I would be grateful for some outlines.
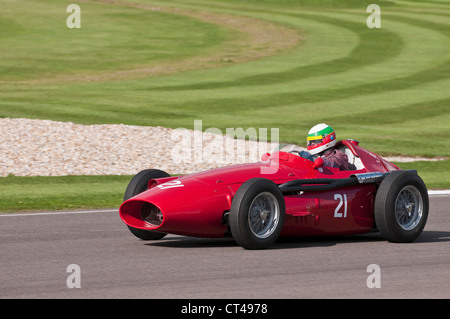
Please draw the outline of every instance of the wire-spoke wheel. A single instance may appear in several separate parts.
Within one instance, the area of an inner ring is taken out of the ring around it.
[[[429,203],[427,188],[420,177],[415,172],[405,171],[395,171],[386,176],[380,185],[375,199],[374,214],[376,225],[382,236],[388,240],[394,242],[410,242],[416,239],[424,229],[428,215]]]
[[[260,239],[264,239],[270,236],[275,231],[279,221],[280,211],[279,206],[277,200],[273,194],[269,192],[265,192],[260,194],[255,197],[250,206],[248,216],[248,220],[250,228],[254,236]]]
[[[230,229],[233,237],[238,244],[247,249],[261,249],[266,248],[273,244],[280,234],[283,226],[285,211],[285,204],[282,192],[274,182],[267,179],[259,178],[255,178],[247,181],[238,189],[233,200],[230,211]]]
[[[395,207],[395,213],[397,221],[399,225],[403,230],[408,231],[413,229],[417,226],[421,219],[423,214],[423,202],[422,197],[418,189],[414,186],[408,185],[401,190],[397,197]]]

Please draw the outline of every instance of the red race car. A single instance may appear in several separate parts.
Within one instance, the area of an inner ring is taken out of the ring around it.
[[[353,140],[344,140],[336,143],[335,147],[346,153],[350,164],[350,170],[314,166],[313,162],[283,148],[263,158],[262,162],[235,165],[182,176],[172,176],[160,170],[154,169],[143,170],[133,177],[126,189],[124,201],[120,207],[120,216],[134,235],[145,240],[162,238],[168,233],[188,236],[213,238],[232,237],[238,244],[247,249],[260,249],[269,247],[281,236],[330,236],[367,233],[376,229],[386,240],[394,242],[411,242],[421,234],[427,220],[429,205],[427,188],[415,170],[402,170],[379,156],[362,148]]]

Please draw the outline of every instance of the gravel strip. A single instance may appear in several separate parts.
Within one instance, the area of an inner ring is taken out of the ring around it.
[[[0,118],[0,176],[4,177],[10,174],[18,176],[53,176],[76,175],[133,175],[146,168],[159,168],[171,174],[186,174],[238,163],[257,162],[265,152],[272,152],[277,144],[262,142],[238,140],[228,136],[208,134],[203,132],[184,129],[175,130],[162,127],[133,126],[120,124],[90,125],[75,124],[70,122],[59,122],[48,120]],[[439,160],[435,159],[398,157],[384,157],[389,161]]]
[[[143,169],[150,168],[162,169],[171,174],[186,174],[237,163],[254,162],[259,160],[263,154],[272,150],[275,146],[268,143],[238,140],[220,135],[215,135],[184,129],[177,130],[161,127],[150,127],[121,125],[86,125],[46,120],[0,118],[0,150],[0,176],[11,174],[18,176],[53,176],[76,175],[133,175]],[[193,144],[197,147],[193,153]]]

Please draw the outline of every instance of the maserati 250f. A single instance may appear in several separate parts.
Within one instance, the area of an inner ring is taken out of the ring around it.
[[[172,176],[160,170],[154,169],[143,170],[132,178],[125,192],[124,201],[120,207],[120,216],[134,235],[142,239],[160,239],[168,233],[189,236],[214,238],[231,237],[241,246],[248,249],[258,249],[270,247],[280,236],[315,236],[359,234],[377,230],[385,240],[396,242],[411,242],[421,234],[427,220],[429,203],[426,186],[416,171],[403,170],[379,156],[363,148],[354,140],[341,140],[334,145],[347,155],[351,170],[340,170],[336,168],[314,166],[313,162],[283,148],[265,156],[261,162],[235,165],[182,176]]]

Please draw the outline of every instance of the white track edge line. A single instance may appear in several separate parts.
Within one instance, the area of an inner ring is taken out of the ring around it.
[[[100,213],[109,213],[114,212],[118,213],[118,209],[104,210],[99,210],[101,209],[97,210],[88,210],[82,211],[84,210],[74,211],[64,211],[44,212],[40,212],[20,213],[8,213],[0,214],[0,217],[13,216],[34,216],[55,215],[60,215],[75,214],[79,214]]]

